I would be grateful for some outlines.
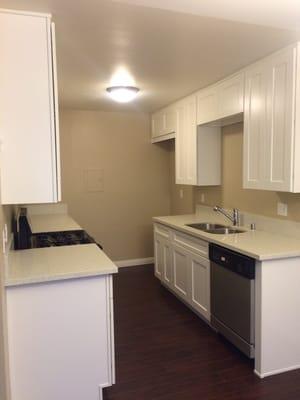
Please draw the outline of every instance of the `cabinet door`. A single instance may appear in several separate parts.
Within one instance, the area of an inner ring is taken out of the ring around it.
[[[168,286],[172,288],[173,280],[173,269],[172,258],[171,245],[170,241],[161,235],[156,232],[154,236],[155,256],[155,276],[158,278]]]
[[[174,244],[172,249],[173,257],[173,267],[174,279],[173,290],[182,298],[187,302],[189,298],[190,286],[189,276],[190,278],[189,257],[189,252],[183,248]]]
[[[191,253],[190,257],[191,285],[190,303],[194,309],[202,315],[208,320],[210,319],[210,264],[209,260],[197,255]]]
[[[173,282],[173,268],[172,257],[171,244],[168,240],[164,239],[161,240],[162,250],[162,259],[163,257],[162,264],[162,280],[165,284],[171,288],[172,288]]]
[[[245,78],[245,98],[244,121],[244,139],[243,162],[243,187],[251,189],[263,189],[265,180],[265,168],[264,164],[265,154],[267,150],[266,143],[267,117],[266,119],[267,103],[267,71],[264,61],[252,67],[247,70]]]
[[[99,399],[99,391],[104,387],[114,384],[114,357],[112,307],[111,276],[105,275],[96,277],[83,279],[65,280],[43,284],[22,286],[7,290],[7,316],[8,348],[11,394],[11,399],[50,400],[56,399],[91,400]]]
[[[265,189],[280,191],[291,191],[293,187],[292,176],[292,168],[294,161],[293,143],[294,131],[294,110],[295,98],[296,76],[295,72],[296,60],[296,49],[293,47],[289,47],[270,58],[268,65],[267,111],[267,140],[265,156],[264,157],[266,164],[266,178]]]
[[[168,134],[175,133],[177,129],[177,119],[176,106],[166,109],[165,113],[165,119],[164,134]]]
[[[175,147],[176,145],[176,183],[179,184],[196,185],[197,181],[197,137],[196,114],[196,96],[189,96],[180,102],[177,107],[178,123]]]
[[[2,143],[1,156],[1,192],[3,204],[42,203],[56,202],[59,198],[57,171],[58,167],[56,147],[55,116],[54,107],[53,67],[51,35],[51,22],[49,18],[42,16],[6,12],[2,11],[0,15],[0,55],[1,59],[0,68],[0,134]]]
[[[219,118],[225,118],[237,114],[242,113],[244,109],[244,72],[239,74],[225,80],[220,84],[219,89],[218,104],[218,108]]]
[[[163,239],[160,235],[156,234],[154,236],[154,241],[155,261],[155,276],[161,280],[162,280],[163,275],[164,257],[163,243]]]
[[[159,136],[163,134],[164,130],[164,124],[165,126],[164,117],[165,119],[164,114],[163,112],[159,112],[152,115],[152,137],[154,138]]]
[[[197,126],[208,122],[213,121],[218,119],[218,91],[217,86],[213,86],[206,89],[200,90],[197,94]]]

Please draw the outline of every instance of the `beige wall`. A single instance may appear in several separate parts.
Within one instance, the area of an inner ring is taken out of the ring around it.
[[[242,157],[243,135],[243,123],[223,127],[222,166],[222,186],[216,187],[195,188],[195,203],[201,203],[201,193],[205,194],[205,204],[210,205],[214,205],[218,204],[228,208],[236,207],[242,210],[271,217],[278,217],[277,212],[277,202],[283,202],[288,204],[288,219],[298,221],[300,221],[300,194],[282,193],[278,192],[254,190],[247,190],[242,188]]]
[[[72,110],[61,110],[60,120],[61,126],[61,145],[63,202],[68,203],[70,213],[78,222],[85,229],[103,245],[106,252],[113,260],[122,260],[149,257],[153,256],[152,221],[153,216],[170,214],[170,173],[169,146],[152,145],[150,141],[150,116],[142,113],[124,113]],[[91,170],[99,171],[99,180],[103,179],[103,191],[92,191],[93,187],[92,183],[87,182],[87,174],[93,179]]]

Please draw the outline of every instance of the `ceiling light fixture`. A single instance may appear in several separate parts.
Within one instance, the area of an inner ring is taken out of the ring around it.
[[[122,103],[126,103],[132,101],[137,95],[140,89],[136,87],[132,86],[111,86],[106,89],[106,90],[111,98],[116,101]]]

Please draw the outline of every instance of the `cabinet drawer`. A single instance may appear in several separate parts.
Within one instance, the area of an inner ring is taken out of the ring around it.
[[[209,250],[208,243],[208,242],[202,240],[186,234],[177,231],[173,231],[173,237],[174,243],[175,243],[195,252],[208,259]]]
[[[155,224],[154,227],[154,233],[159,234],[164,237],[169,239],[171,236],[171,230],[167,227],[163,225],[159,224]]]

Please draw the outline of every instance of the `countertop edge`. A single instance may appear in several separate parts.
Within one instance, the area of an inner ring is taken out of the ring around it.
[[[105,268],[101,271],[96,271],[77,273],[73,273],[61,274],[50,276],[37,277],[30,279],[29,277],[28,279],[12,280],[6,279],[4,283],[4,287],[7,288],[26,286],[36,284],[45,284],[53,282],[57,282],[76,279],[80,279],[97,277],[105,275],[112,275],[118,273],[118,267],[112,268],[110,267],[106,269]]]

